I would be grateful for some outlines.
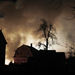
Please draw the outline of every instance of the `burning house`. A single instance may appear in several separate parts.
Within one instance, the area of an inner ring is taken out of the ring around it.
[[[31,46],[24,45],[20,46],[20,47],[16,49],[14,57],[14,63],[17,64],[27,63],[29,57],[31,57],[37,55],[38,51],[34,48]]]

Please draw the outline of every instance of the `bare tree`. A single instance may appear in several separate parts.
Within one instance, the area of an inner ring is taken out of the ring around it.
[[[52,24],[48,25],[46,21],[47,20],[42,19],[41,21],[43,22],[40,26],[39,31],[43,31],[43,35],[45,39],[46,43],[47,44],[41,44],[43,43],[39,42],[39,46],[43,45],[45,48],[45,50],[48,50],[49,43],[49,39],[52,39],[52,43],[53,42],[55,42],[53,40],[56,39],[57,39],[55,35],[56,30],[54,26]]]

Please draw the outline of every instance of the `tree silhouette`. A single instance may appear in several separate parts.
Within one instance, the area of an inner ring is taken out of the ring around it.
[[[50,44],[49,39],[52,39],[52,44],[54,41],[54,39],[57,39],[55,34],[56,30],[54,26],[55,25],[50,24],[49,26],[46,21],[47,20],[41,19],[42,23],[43,22],[40,26],[39,31],[43,31],[43,35],[45,39],[46,43],[47,44],[43,44],[40,42],[39,43],[40,48],[42,44],[43,45],[45,48],[45,50],[48,50],[49,42]]]

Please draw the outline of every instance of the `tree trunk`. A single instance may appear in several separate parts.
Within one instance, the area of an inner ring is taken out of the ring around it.
[[[48,50],[48,38],[46,38],[46,50]]]

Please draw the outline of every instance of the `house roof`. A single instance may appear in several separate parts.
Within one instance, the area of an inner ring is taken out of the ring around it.
[[[20,46],[20,47],[16,49],[14,57],[28,57],[33,56],[36,52],[37,50],[35,48],[25,45],[24,45]]]

